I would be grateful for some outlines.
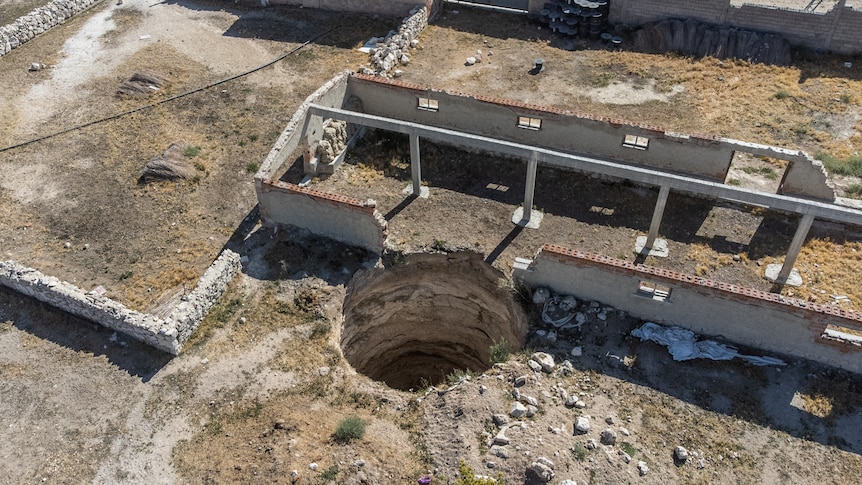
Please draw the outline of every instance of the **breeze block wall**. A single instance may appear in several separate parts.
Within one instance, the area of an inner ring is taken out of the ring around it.
[[[677,325],[708,336],[719,336],[738,344],[801,357],[862,374],[862,346],[822,337],[827,325],[835,325],[856,332],[862,332],[862,315],[830,306],[816,304],[775,294],[702,278],[554,245],[544,245],[527,269],[516,269],[513,276],[532,287],[547,287],[557,293],[574,295],[579,298],[599,301],[625,311],[638,318],[668,325]],[[655,299],[639,290],[642,282],[663,285],[671,291],[666,300]]]
[[[44,6],[37,8],[7,25],[0,27],[0,56],[4,55],[49,29],[64,22],[68,19],[102,1],[103,0],[55,0]]]

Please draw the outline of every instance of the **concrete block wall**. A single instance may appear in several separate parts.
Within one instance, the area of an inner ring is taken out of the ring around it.
[[[635,26],[650,22],[673,18],[682,19],[693,19],[713,24],[728,25],[745,29],[780,34],[793,44],[819,50],[826,50],[841,54],[857,54],[862,52],[862,11],[845,5],[844,0],[840,0],[832,9],[825,13],[811,12],[760,5],[745,4],[738,6],[732,5],[730,0],[613,0],[610,4],[609,21],[613,24]]]
[[[353,198],[302,187],[293,184],[277,181],[266,180],[259,183],[258,196],[262,221],[268,225],[283,225],[300,227],[318,235],[331,238],[347,244],[364,248],[376,254],[382,253],[387,240],[387,223],[383,217],[376,209],[376,204],[373,200],[363,201]]]
[[[78,317],[97,323],[176,356],[181,351],[184,343],[197,327],[213,305],[221,296],[240,268],[240,256],[233,251],[225,250],[207,270],[200,279],[196,287],[171,313],[168,319],[163,320],[152,315],[132,310],[109,298],[89,293],[69,283],[11,261],[0,262],[0,285],[4,286]]]
[[[774,352],[798,356],[862,374],[862,347],[821,337],[828,324],[862,332],[862,315],[830,306],[820,305],[747,288],[633,263],[617,259],[553,245],[544,245],[526,270],[516,269],[513,276],[532,287],[548,287],[554,292],[573,295],[582,299],[599,301],[625,311],[638,318],[668,325],[677,325],[707,336],[721,336],[729,341]],[[641,281],[670,287],[670,296],[664,301],[656,300],[638,291]]]
[[[68,19],[102,1],[103,0],[53,0],[45,6],[37,8],[7,25],[0,27],[0,56],[4,55],[49,29],[64,22]]]

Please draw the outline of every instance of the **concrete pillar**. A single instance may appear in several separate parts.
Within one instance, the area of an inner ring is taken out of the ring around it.
[[[801,220],[788,250],[786,257],[775,282],[784,285],[790,275],[802,245],[803,244],[814,219],[814,216],[810,214],[805,214]]]
[[[526,181],[525,194],[522,220],[529,222],[531,218],[532,208],[534,198],[534,194],[538,160],[538,155],[534,152],[528,163]]]
[[[418,196],[421,194],[421,170],[420,161],[419,138],[419,134],[410,134],[411,171],[412,177],[412,193]]]
[[[647,239],[643,248],[648,250],[652,249],[655,242],[666,205],[666,203],[669,193],[669,186],[662,185],[660,189],[653,215]]]

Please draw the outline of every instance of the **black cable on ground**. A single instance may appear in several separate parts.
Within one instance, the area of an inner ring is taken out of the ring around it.
[[[293,49],[266,63],[246,71],[195,89],[149,104],[103,118],[69,128],[10,146],[0,148],[0,153],[58,136],[74,131],[115,119],[173,101],[181,98],[228,82],[248,75],[270,66],[297,52],[313,42],[325,36],[339,28],[338,26],[330,29],[306,41]]]

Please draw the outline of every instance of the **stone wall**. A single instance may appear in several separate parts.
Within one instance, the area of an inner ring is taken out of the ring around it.
[[[11,261],[0,262],[0,285],[4,286],[78,317],[97,323],[174,355],[180,352],[185,341],[192,333],[215,302],[223,293],[240,268],[239,255],[226,249],[204,274],[191,294],[186,296],[166,320],[130,309],[111,299],[91,292],[87,292],[73,285]]]
[[[611,0],[609,19],[612,24],[635,26],[666,19],[693,19],[717,25],[727,25],[744,29],[779,34],[795,45],[842,54],[856,54],[862,52],[862,10],[846,5],[845,0],[841,0],[831,9],[825,13],[812,12],[759,5],[744,4],[739,6],[732,5],[730,0]]]
[[[834,325],[855,332],[862,332],[862,315],[832,306],[820,305],[775,294],[701,278],[553,245],[545,245],[528,266],[516,268],[513,276],[533,287],[547,287],[556,293],[570,294],[583,299],[599,301],[625,311],[635,317],[668,325],[677,325],[708,336],[721,336],[729,341],[774,352],[798,356],[862,374],[862,346],[823,336],[827,326]],[[664,286],[670,292],[666,299],[642,290],[643,284]]]
[[[418,37],[427,26],[429,20],[428,7],[411,9],[409,16],[404,19],[398,31],[387,36],[384,41],[371,51],[369,67],[364,67],[360,71],[366,74],[385,75],[389,73],[398,66],[406,66],[410,61],[410,49],[414,49],[418,44]]]
[[[45,6],[37,8],[26,15],[19,18],[13,23],[0,27],[0,56],[5,55],[13,49],[51,28],[64,22],[68,19],[102,1],[103,0],[54,0]]]

